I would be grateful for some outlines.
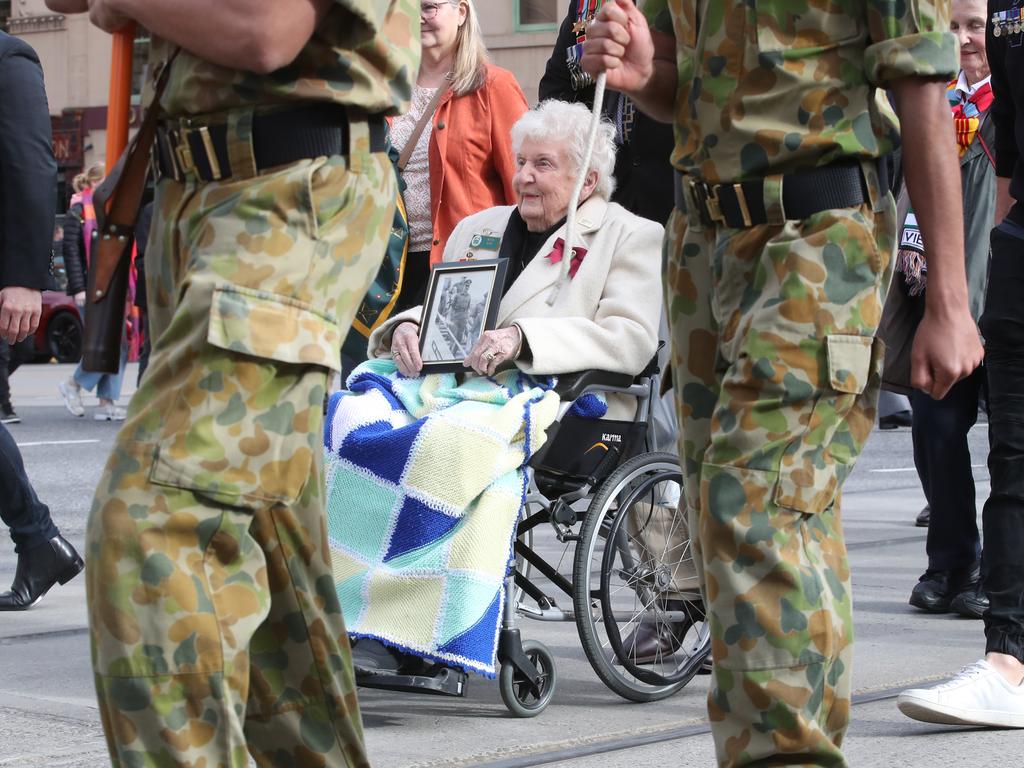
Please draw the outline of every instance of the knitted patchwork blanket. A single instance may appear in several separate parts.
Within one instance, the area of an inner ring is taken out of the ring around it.
[[[350,635],[371,638],[426,659],[493,676],[503,605],[503,581],[508,570],[517,519],[526,494],[525,464],[545,439],[545,430],[557,416],[559,397],[544,384],[513,370],[489,378],[436,374],[413,379],[400,376],[391,360],[371,360],[358,367],[347,382],[348,390],[331,398],[325,428],[325,446],[328,526],[335,584]]]

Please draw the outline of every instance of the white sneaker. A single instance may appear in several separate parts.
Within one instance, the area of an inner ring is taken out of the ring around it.
[[[81,397],[81,388],[72,380],[63,380],[58,384],[58,388],[63,398],[66,408],[73,416],[80,417],[84,416],[85,412]]]
[[[100,406],[94,413],[94,420],[99,421],[124,421],[126,417],[126,410],[114,404]]]
[[[901,712],[912,719],[933,723],[959,725],[978,725],[1008,728],[1024,728],[1024,685],[1013,685],[985,659],[963,668],[952,680],[930,688],[910,689],[898,695],[897,704]]]

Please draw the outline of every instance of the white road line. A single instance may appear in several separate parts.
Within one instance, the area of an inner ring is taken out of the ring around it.
[[[911,472],[915,472],[917,471],[915,467],[908,468],[882,468],[869,470],[872,472],[877,473],[890,473]],[[971,466],[971,468],[986,468],[987,464],[976,464]]]
[[[41,441],[17,443],[17,447],[32,447],[37,446],[60,445],[92,444],[101,442],[97,439],[87,439],[83,440],[71,440],[49,441]]]

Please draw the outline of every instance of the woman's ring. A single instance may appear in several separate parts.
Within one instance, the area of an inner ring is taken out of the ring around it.
[[[392,357],[395,359],[399,359],[402,353],[398,350],[393,350],[392,353]]]
[[[491,362],[495,359],[497,355],[494,351],[489,351],[484,353],[483,357],[487,362]]]

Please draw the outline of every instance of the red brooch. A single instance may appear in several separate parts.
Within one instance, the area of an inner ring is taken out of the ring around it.
[[[587,254],[588,250],[578,246],[574,247],[570,264],[569,275],[570,279],[575,276],[583,260]],[[558,238],[554,245],[554,249],[545,257],[553,264],[559,264],[563,259],[565,243],[563,238]]]

